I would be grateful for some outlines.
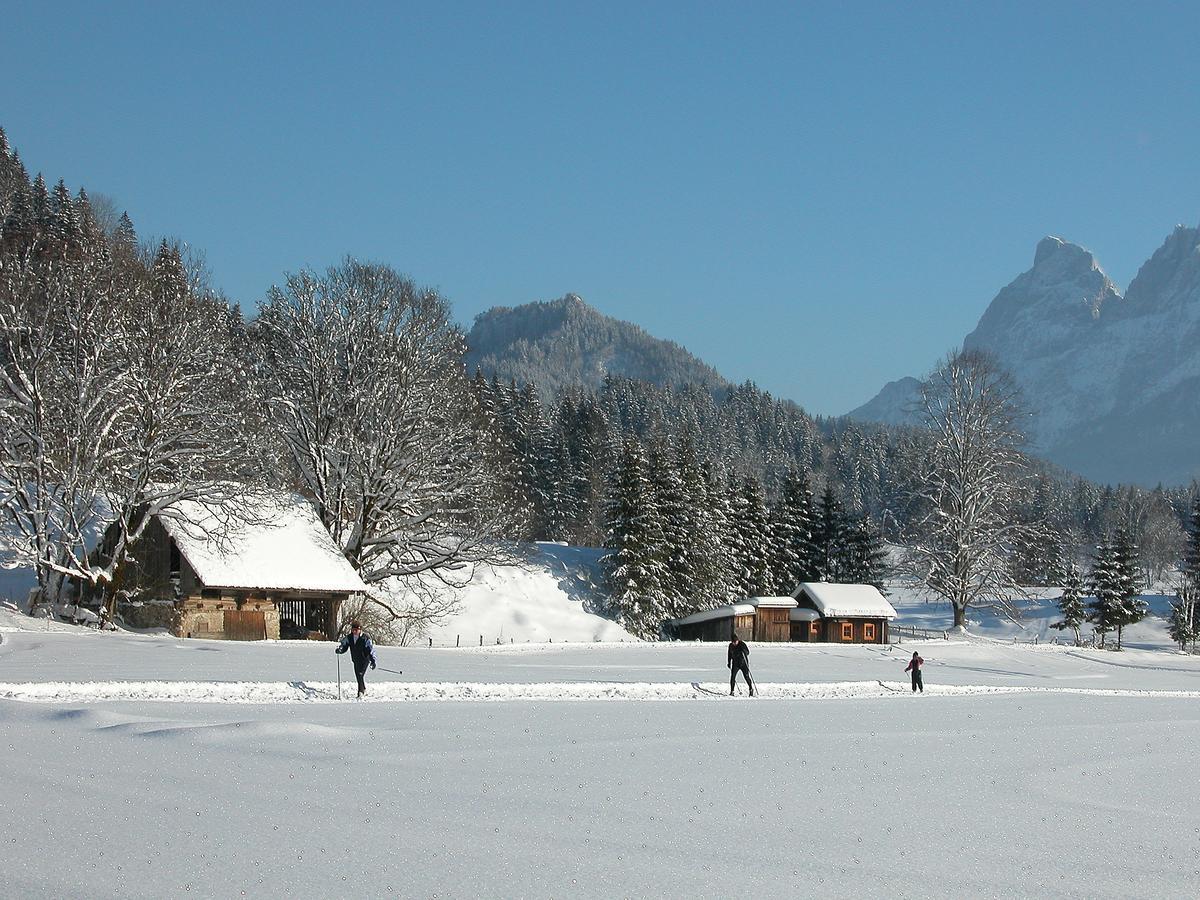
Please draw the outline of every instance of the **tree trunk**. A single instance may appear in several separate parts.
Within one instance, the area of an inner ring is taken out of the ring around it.
[[[960,627],[965,628],[966,621],[965,618],[966,607],[956,602],[953,605],[954,618],[953,623],[953,627],[958,628]]]

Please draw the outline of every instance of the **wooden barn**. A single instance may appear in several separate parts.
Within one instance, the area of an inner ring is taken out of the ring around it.
[[[335,637],[340,606],[351,596],[367,588],[332,539],[309,502],[297,496],[270,494],[209,507],[193,500],[176,503],[153,518],[135,550],[136,563],[126,575],[126,585],[142,607],[168,608],[170,614],[164,622],[176,636],[242,640],[278,639],[282,637]]]
[[[854,584],[804,583],[800,585],[792,597],[752,597],[738,603],[718,607],[666,622],[666,632],[681,640],[729,641],[735,633],[745,641],[780,642],[885,643],[888,639],[888,623],[897,616],[896,611],[874,586]]]
[[[667,630],[681,640],[729,641],[735,633],[746,641],[773,642],[788,642],[791,631],[789,614],[796,607],[796,599],[789,597],[751,597],[741,602],[703,611],[667,622]]]
[[[816,582],[800,584],[793,596],[798,605],[790,611],[791,640],[801,642],[870,643],[887,643],[889,622],[897,617],[896,611],[876,587],[871,585]]]

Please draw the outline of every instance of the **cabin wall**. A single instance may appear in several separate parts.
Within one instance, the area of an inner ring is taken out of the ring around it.
[[[857,643],[884,644],[887,638],[887,618],[866,618],[842,617],[823,620],[823,640],[832,643]]]
[[[235,622],[241,618],[236,613],[256,613],[262,616],[261,638],[278,640],[280,635],[279,628],[279,612],[273,600],[263,595],[245,591],[214,591],[201,591],[201,596],[184,597],[178,604],[179,617],[175,635],[183,637],[226,639],[236,635]]]
[[[758,609],[754,619],[753,629],[755,641],[764,642],[787,642],[790,638],[791,633],[790,622],[790,608],[782,608],[762,607]]]

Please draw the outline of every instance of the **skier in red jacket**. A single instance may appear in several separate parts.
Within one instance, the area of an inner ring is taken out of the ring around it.
[[[912,691],[916,693],[919,689],[923,693],[923,683],[921,669],[924,662],[923,658],[919,656],[918,652],[914,651],[911,659],[905,670],[907,672],[911,671]]]

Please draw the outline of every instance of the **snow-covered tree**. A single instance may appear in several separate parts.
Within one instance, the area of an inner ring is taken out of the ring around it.
[[[1058,604],[1062,619],[1051,626],[1059,630],[1071,629],[1077,646],[1081,643],[1080,627],[1087,618],[1087,611],[1082,601],[1083,581],[1077,567],[1072,562],[1067,568],[1064,576],[1062,593]]]
[[[820,580],[814,536],[815,529],[812,493],[806,470],[789,469],[782,478],[778,499],[771,511],[772,567],[776,594],[790,595],[801,582]]]
[[[610,552],[600,560],[605,569],[608,588],[616,619],[630,632],[645,638],[657,637],[664,620],[670,616],[671,609],[666,586],[668,575],[664,555],[663,527],[648,474],[647,462],[637,442],[627,441],[619,453],[609,492],[606,544]]]
[[[887,554],[879,531],[867,516],[861,515],[847,522],[843,528],[842,557],[839,568],[843,583],[871,584],[885,594],[884,581],[888,573]]]
[[[1012,577],[1009,553],[1026,527],[1012,515],[1019,483],[1025,475],[1026,461],[1019,451],[1023,441],[1018,389],[987,354],[972,350],[952,353],[922,386],[921,418],[930,435],[912,502],[917,510],[909,537],[906,564],[930,593],[946,600],[952,606],[955,626],[965,626],[967,609],[977,605],[992,605],[1014,617],[1018,615],[1011,596]]]
[[[816,561],[816,580],[834,583],[847,581],[844,571],[847,553],[847,522],[845,512],[833,489],[833,485],[827,482],[814,516],[813,542]]]
[[[1195,645],[1197,639],[1200,635],[1200,591],[1186,578],[1181,578],[1176,588],[1175,598],[1171,605],[1171,613],[1168,623],[1168,631],[1173,640],[1179,644],[1181,650],[1186,650],[1189,643]]]
[[[1139,593],[1141,580],[1136,547],[1129,538],[1128,531],[1123,527],[1118,529],[1114,537],[1098,545],[1089,577],[1089,589],[1094,598],[1089,605],[1089,619],[1101,635],[1101,646],[1105,645],[1105,635],[1112,630],[1117,632],[1117,649],[1120,650],[1123,628],[1144,618],[1148,610]]]
[[[771,595],[774,582],[770,567],[771,536],[769,519],[761,484],[755,476],[743,476],[736,484],[732,494],[730,551],[736,565],[738,593],[741,597]]]
[[[245,424],[254,409],[238,366],[245,353],[232,345],[231,310],[190,281],[177,249],[164,244],[149,269],[117,267],[103,246],[63,255],[59,238],[50,238],[48,253],[37,243],[21,253],[0,255],[0,366],[4,373],[0,389],[0,505],[10,524],[6,532],[8,557],[35,568],[43,601],[59,600],[64,578],[75,578],[89,595],[113,603],[120,590],[123,566],[151,516],[184,499],[221,503],[238,490],[233,483],[253,480]]]
[[[308,270],[288,277],[283,287],[272,288],[253,330],[260,381],[273,424],[300,484],[314,497],[320,517],[368,585],[379,586],[377,601],[387,603],[383,584],[393,578],[415,587],[428,577],[454,584],[470,577],[474,563],[512,561],[501,539],[519,528],[520,512],[510,505],[499,473],[488,470],[489,453],[480,434],[477,403],[462,364],[463,337],[451,320],[448,304],[436,291],[420,288],[388,267],[349,260],[320,274]]]

